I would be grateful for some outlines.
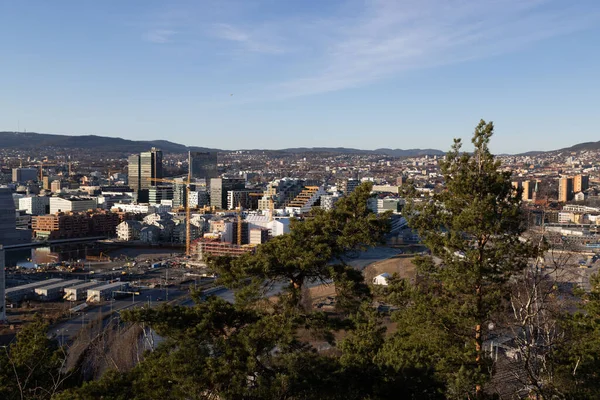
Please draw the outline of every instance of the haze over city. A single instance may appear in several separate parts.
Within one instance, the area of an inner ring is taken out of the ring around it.
[[[497,153],[516,153],[533,150],[551,150],[598,139],[597,94],[600,90],[598,41],[600,34],[600,3],[592,0],[490,1],[223,1],[156,1],[60,2],[4,2],[0,7],[1,89],[0,130],[46,132],[73,135],[93,134],[138,140],[166,139],[188,145],[228,149],[338,146],[370,149],[381,147],[446,149],[454,137],[470,138],[474,119],[483,118],[495,121],[497,131],[492,150]]]

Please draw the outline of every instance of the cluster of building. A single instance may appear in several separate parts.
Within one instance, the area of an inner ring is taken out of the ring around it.
[[[60,299],[61,297],[69,301],[79,301],[84,300],[88,302],[99,302],[113,298],[123,293],[128,287],[128,282],[85,281],[78,279],[71,279],[67,280],[58,278],[52,278],[41,281],[37,281],[6,289],[3,298],[12,303],[17,303],[25,300],[32,299],[44,301],[51,301]]]

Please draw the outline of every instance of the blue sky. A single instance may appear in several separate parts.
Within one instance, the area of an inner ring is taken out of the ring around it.
[[[281,0],[155,1],[151,0],[57,1],[0,1],[0,129],[73,134],[92,134],[139,139],[164,139],[191,145],[230,149],[311,146],[339,146],[372,149],[380,147],[448,149],[454,136],[467,140],[480,118],[496,122],[496,134],[491,149],[497,153],[555,149],[582,142],[600,140],[598,98],[600,91],[600,0]]]

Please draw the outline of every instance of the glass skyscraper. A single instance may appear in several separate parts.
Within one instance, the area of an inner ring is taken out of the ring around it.
[[[189,151],[189,161],[190,175],[192,179],[205,179],[207,186],[212,178],[218,177],[217,160],[217,152],[195,152]]]
[[[137,196],[138,202],[148,202],[148,190],[152,187],[156,186],[160,183],[155,181],[152,178],[163,178],[163,171],[162,160],[163,156],[162,151],[152,147],[151,151],[143,152],[138,155],[131,155],[128,159],[128,176],[129,186],[133,189]]]

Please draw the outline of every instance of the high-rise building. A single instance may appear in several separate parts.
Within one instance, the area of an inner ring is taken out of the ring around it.
[[[169,185],[161,185],[157,186],[149,188],[149,203],[154,204],[160,204],[162,200],[173,200],[173,187]]]
[[[16,219],[15,202],[14,202],[11,190],[7,188],[0,188],[0,245],[10,245],[30,242],[31,236],[31,232],[27,230],[21,230],[16,228]]]
[[[38,181],[38,170],[34,168],[13,168],[12,173],[12,181],[18,183],[25,183],[29,181]]]
[[[558,202],[566,202],[572,200],[574,195],[573,184],[573,178],[567,177],[562,177],[559,179]]]
[[[245,209],[249,209],[253,210],[258,208],[258,196],[251,196],[251,194],[256,194],[254,195],[262,194],[262,190],[258,189],[242,189],[240,190],[231,190],[227,191],[227,209],[232,210],[240,206]]]
[[[242,178],[214,178],[210,180],[210,190],[211,206],[221,210],[227,206],[227,192],[231,190],[237,190],[245,188],[245,180]]]
[[[140,187],[140,158],[139,154],[135,154],[128,157],[128,184],[131,189],[133,189],[136,194]]]
[[[339,182],[339,191],[342,192],[346,197],[350,194],[359,186],[361,182],[357,179],[344,179]]]
[[[162,157],[163,159],[162,151],[153,147],[149,152],[143,152],[138,155],[131,155],[128,159],[128,176],[129,186],[135,191],[138,202],[147,202],[149,199],[149,189],[159,183],[153,179],[158,179],[163,178]]]
[[[522,200],[525,201],[531,201],[533,198],[533,188],[535,184],[535,182],[531,181],[523,181],[521,185],[523,190],[522,195]]]
[[[208,185],[210,179],[218,177],[217,160],[217,152],[195,152],[189,151],[189,159],[190,177],[193,179],[204,179]]]
[[[49,190],[51,189],[50,184],[49,176],[43,176],[42,183],[43,181],[43,189],[45,190]]]
[[[173,182],[173,208],[184,208],[187,201],[187,194],[186,185],[183,179],[178,178],[174,184]],[[190,190],[195,190],[195,185],[190,185]]]
[[[588,189],[589,187],[589,175],[585,175],[579,174],[581,175],[576,175],[573,179],[573,192],[576,193],[582,192]]]
[[[196,187],[196,189],[189,192],[188,205],[192,208],[198,207],[202,207],[210,205],[210,194],[205,187]]]
[[[6,319],[6,306],[5,308],[6,303],[5,298],[5,255],[4,250],[2,245],[0,245],[0,322],[5,321]]]

